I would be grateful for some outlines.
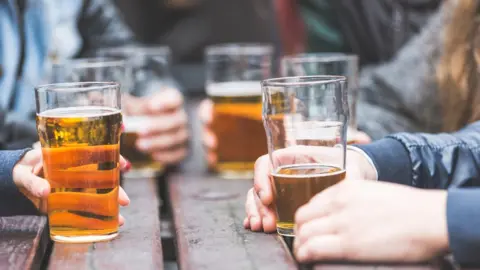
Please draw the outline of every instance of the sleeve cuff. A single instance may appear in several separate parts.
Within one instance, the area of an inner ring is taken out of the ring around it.
[[[410,158],[407,150],[401,142],[391,138],[384,138],[373,143],[365,145],[356,145],[354,146],[362,150],[365,154],[369,156],[377,172],[378,180],[382,181],[408,185],[412,185],[412,171]]]
[[[447,220],[449,239],[449,245],[454,257],[455,261],[462,266],[477,265],[480,263],[480,208],[478,207],[480,204],[480,188],[470,189],[464,188],[466,189],[451,189],[448,191],[447,204]]]
[[[13,181],[13,169],[17,162],[24,156],[26,152],[31,149],[22,149],[24,150],[6,151],[1,151],[0,156],[0,193],[10,192],[18,190]]]

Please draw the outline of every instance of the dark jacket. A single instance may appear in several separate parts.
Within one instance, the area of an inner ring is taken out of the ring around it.
[[[18,190],[13,181],[12,174],[13,168],[20,159],[21,159],[28,149],[23,150],[9,151],[0,151],[0,216],[23,215],[36,214],[38,213],[32,202],[31,202]]]
[[[480,264],[480,226],[480,175],[480,122],[476,122],[455,133],[434,135],[426,134],[415,134],[401,133],[387,137],[369,145],[359,146],[372,160],[378,172],[378,178],[383,181],[403,184],[419,188],[434,189],[448,189],[447,210],[447,218],[450,247],[455,259],[461,264],[465,265],[474,264]]]

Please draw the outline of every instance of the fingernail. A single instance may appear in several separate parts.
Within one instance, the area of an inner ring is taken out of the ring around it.
[[[125,126],[122,122],[120,129],[121,132],[123,133],[125,130]]]

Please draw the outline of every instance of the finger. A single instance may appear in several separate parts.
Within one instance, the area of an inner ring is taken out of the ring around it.
[[[208,152],[207,153],[207,163],[209,167],[210,168],[214,168],[216,166],[218,159],[218,157],[216,153],[211,151],[210,151]]]
[[[328,235],[324,236],[313,237],[309,239],[304,243],[302,245],[298,245],[294,252],[295,256],[298,261],[303,263],[307,262],[327,260],[343,260],[345,256],[344,255],[344,248],[341,240],[338,235]]]
[[[271,209],[267,206],[265,206],[255,192],[254,191],[253,195],[255,199],[256,208],[260,214],[262,227],[263,231],[268,233],[273,232],[276,230],[276,218],[275,214],[272,209]]]
[[[249,230],[250,228],[250,222],[248,217],[246,217],[243,222],[243,225],[245,229]]]
[[[355,143],[358,144],[366,144],[371,143],[371,139],[366,133],[358,131],[355,136]]]
[[[125,218],[121,215],[119,215],[119,226],[123,226],[125,223]]]
[[[145,101],[147,99],[144,99],[137,97],[132,96],[128,94],[123,94],[122,97],[122,110],[128,115],[144,115],[147,113]]]
[[[41,146],[40,142],[35,142],[32,146],[33,149],[40,149],[41,147]]]
[[[209,129],[208,128],[204,128],[202,134],[202,140],[205,147],[212,150],[213,150],[217,148],[218,141],[217,143],[217,138],[213,132]]]
[[[250,189],[247,195],[246,205],[245,205],[247,216],[249,220],[250,224],[249,226],[252,231],[261,231],[262,229],[262,220],[259,212],[257,208],[256,207],[255,201],[254,194],[255,193],[253,189]]]
[[[198,110],[198,114],[200,119],[204,125],[209,125],[212,123],[213,119],[213,102],[209,99],[204,99],[200,104]]]
[[[182,147],[182,148],[170,150],[168,151],[161,151],[152,155],[153,159],[156,161],[166,165],[171,164],[177,163],[183,160],[186,156],[188,152],[187,148],[186,147]]]
[[[130,200],[128,196],[122,187],[120,187],[119,192],[119,201],[118,201],[121,206],[128,206],[130,204]]]
[[[173,131],[181,128],[185,128],[187,124],[187,116],[184,110],[175,110],[177,111],[167,113],[163,113],[158,115],[148,117],[145,125],[142,129],[138,130],[138,136],[141,138],[146,136],[150,136],[167,132]]]
[[[131,168],[131,162],[126,159],[122,156],[120,156],[120,167],[122,172],[128,172]]]
[[[320,218],[312,220],[309,222],[302,224],[302,226],[296,226],[295,235],[295,240],[294,246],[301,246],[311,238],[321,236],[336,234],[338,229],[338,224],[334,224],[334,219],[329,217],[323,217],[325,218]]]
[[[19,163],[26,165],[34,166],[37,164],[42,162],[42,153],[40,148],[39,148],[28,151],[26,154],[25,154]]]
[[[185,144],[189,138],[189,134],[187,129],[183,128],[176,131],[165,134],[155,136],[145,137],[141,138],[137,140],[136,145],[139,150],[143,152],[150,153],[172,148],[179,145]]]
[[[152,114],[178,109],[182,106],[184,101],[183,96],[177,89],[171,88],[165,88],[165,89],[147,97],[148,101],[147,109],[147,113]]]
[[[299,230],[303,224],[315,219],[327,216],[331,213],[340,211],[341,205],[337,202],[335,198],[339,188],[342,183],[330,187],[313,197],[309,202],[298,209],[295,214],[295,224]]]
[[[46,198],[50,192],[50,185],[47,180],[37,176],[32,172],[32,167],[18,164],[14,167],[13,174],[14,182],[19,188],[23,188],[30,194],[34,197],[39,198]]]
[[[271,170],[270,161],[268,155],[265,155],[257,159],[255,163],[254,176],[254,188],[256,193],[263,203],[265,205],[271,205],[273,201],[273,197],[270,178],[270,174]]]

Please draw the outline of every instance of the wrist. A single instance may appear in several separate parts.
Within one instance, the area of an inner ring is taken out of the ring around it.
[[[353,159],[356,164],[357,167],[361,169],[363,174],[363,178],[369,180],[378,180],[378,173],[376,168],[373,162],[369,156],[362,150],[361,149],[354,146],[347,146],[347,155],[351,155],[355,157]]]
[[[447,191],[427,191],[421,190],[418,194],[418,198],[417,202],[421,204],[424,210],[422,211],[423,221],[419,226],[422,226],[423,230],[419,230],[419,237],[427,249],[431,250],[437,255],[439,255],[447,253],[449,248],[447,217],[446,211],[447,207]]]

